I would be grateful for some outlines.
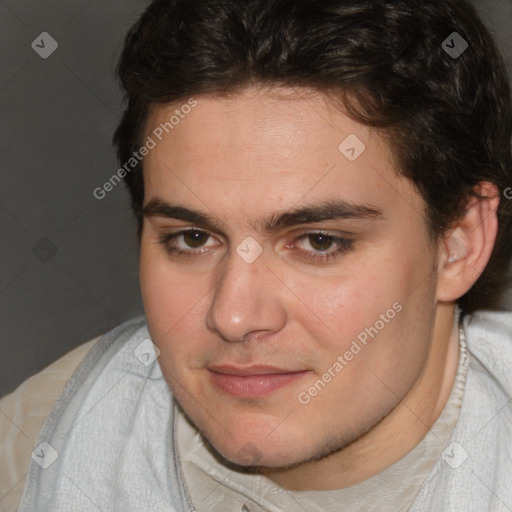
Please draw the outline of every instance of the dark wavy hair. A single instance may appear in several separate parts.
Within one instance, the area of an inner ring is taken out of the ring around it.
[[[496,185],[502,195],[498,212],[499,230],[495,246],[488,265],[473,287],[458,302],[463,316],[476,310],[495,308],[505,285],[505,277],[512,250],[512,201],[504,198],[504,191],[512,185],[512,161],[511,146],[512,120],[510,88],[505,66],[493,40],[471,4],[462,0],[154,0],[128,34],[118,67],[118,75],[128,104],[113,138],[121,166],[141,147],[149,108],[153,104],[183,102],[192,96],[234,94],[251,85],[311,88],[329,96],[352,118],[380,131],[387,141],[395,159],[397,173],[409,178],[426,203],[426,223],[432,239],[437,241],[465,211],[469,197],[475,195],[473,188],[485,180]],[[141,234],[144,191],[142,161],[125,177]],[[470,46],[461,56],[449,55],[442,45],[456,31]]]

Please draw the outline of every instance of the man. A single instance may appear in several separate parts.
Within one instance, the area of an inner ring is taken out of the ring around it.
[[[38,437],[19,511],[47,510],[312,511],[451,511],[512,510],[510,472],[512,316],[484,310],[495,307],[511,252],[511,203],[504,194],[512,181],[510,93],[504,66],[489,34],[466,1],[288,0],[155,0],[128,35],[118,71],[129,103],[115,137],[121,166],[117,174],[127,181],[140,230],[140,278],[146,318],[125,324],[99,340],[72,376]]]

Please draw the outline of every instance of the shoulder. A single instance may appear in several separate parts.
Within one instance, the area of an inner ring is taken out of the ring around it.
[[[509,445],[512,432],[512,411],[508,405],[512,396],[512,312],[479,311],[465,318],[462,325],[469,353],[469,367],[460,414],[450,440],[426,480],[411,510],[417,512],[430,510],[459,511],[503,510],[503,502],[512,503],[512,489],[509,476],[512,469]]]
[[[484,338],[489,338],[503,342],[512,343],[512,311],[497,311],[481,310],[467,316],[464,320],[464,328],[473,335],[480,336]]]
[[[16,510],[24,488],[31,455],[44,424],[56,404],[61,400],[67,384],[72,384],[72,377],[80,373],[84,373],[97,364],[105,352],[116,350],[136,333],[146,326],[143,318],[138,318],[125,323],[106,334],[84,343],[57,360],[46,368],[25,381],[13,392],[0,400],[0,461],[0,497],[2,505]]]
[[[464,319],[464,329],[469,350],[472,356],[499,385],[507,396],[512,396],[512,312],[479,311]]]
[[[26,380],[14,391],[0,400],[0,458],[3,462],[0,466],[0,494],[8,503],[1,503],[8,507],[9,503],[16,508],[22,493],[32,450],[44,422],[63,390],[66,383],[79,365],[96,344],[100,338],[96,338],[77,347],[38,373]]]
[[[31,460],[24,490],[19,507],[19,511],[48,510],[62,511],[81,508],[85,500],[106,503],[106,509],[133,510],[183,510],[185,499],[175,446],[176,403],[157,361],[159,353],[153,344],[144,319],[123,324],[104,336],[91,350],[70,378],[39,433],[37,446],[46,443],[47,451],[42,451],[40,457],[50,456],[46,466],[35,459]]]

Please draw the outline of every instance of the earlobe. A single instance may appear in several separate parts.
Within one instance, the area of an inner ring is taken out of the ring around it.
[[[479,278],[489,261],[494,245],[498,228],[497,211],[500,199],[499,192],[496,186],[487,182],[478,185],[474,190],[479,197],[471,196],[468,201],[467,209],[463,217],[456,222],[453,227],[447,234],[440,245],[439,252],[437,300],[443,302],[450,302],[455,301],[467,292]]]

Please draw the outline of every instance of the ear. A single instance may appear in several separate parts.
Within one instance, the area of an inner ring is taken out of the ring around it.
[[[497,212],[500,200],[499,190],[496,186],[488,182],[482,182],[473,189],[480,197],[470,197],[464,217],[455,222],[452,228],[448,231],[439,247],[437,300],[441,302],[450,302],[455,301],[466,293],[478,279],[485,268],[491,256],[497,234],[498,226]]]

